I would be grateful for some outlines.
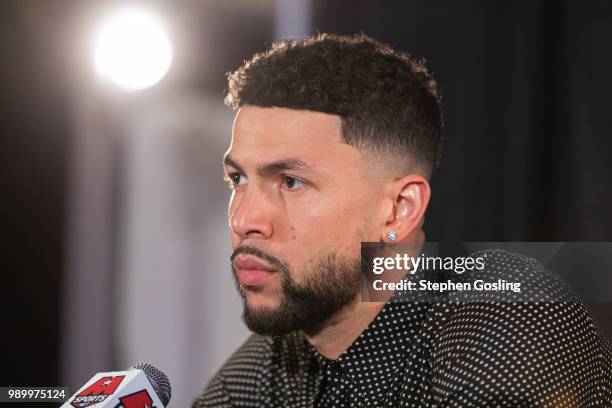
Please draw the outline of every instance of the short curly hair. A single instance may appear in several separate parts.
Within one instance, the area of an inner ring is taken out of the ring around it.
[[[436,82],[427,71],[423,62],[414,59],[408,54],[394,49],[363,34],[344,36],[323,33],[300,39],[290,39],[275,43],[266,51],[256,54],[235,71],[228,74],[228,91],[225,104],[235,109],[246,105],[316,111],[340,116],[342,123],[342,138],[344,143],[373,152],[384,162],[393,162],[393,166],[422,172],[426,177],[430,177],[437,167],[440,159],[442,118]]]

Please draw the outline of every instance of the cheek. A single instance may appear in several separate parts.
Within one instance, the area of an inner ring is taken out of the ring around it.
[[[229,201],[227,215],[228,226],[232,243],[234,247],[238,245],[240,238],[234,231],[232,227],[232,218],[237,207],[237,203],[236,196],[234,191],[232,191]]]
[[[228,206],[228,214],[231,218],[231,216],[237,207],[239,203],[241,195],[235,190],[231,190]]]
[[[366,218],[363,214],[364,209],[355,203],[331,203],[324,205],[319,201],[318,205],[310,205],[301,207],[293,206],[287,206],[287,227],[289,239],[285,241],[282,251],[286,261],[290,264],[293,270],[295,280],[299,283],[303,283],[304,278],[313,262],[330,253],[337,253],[354,259],[360,256],[361,244]]]
[[[360,246],[360,240],[363,234],[367,217],[366,210],[361,203],[351,202],[338,202],[339,200],[330,201],[329,203],[321,203],[288,209],[289,228],[290,238],[306,245],[311,248],[320,248],[324,245],[330,249],[348,246]]]

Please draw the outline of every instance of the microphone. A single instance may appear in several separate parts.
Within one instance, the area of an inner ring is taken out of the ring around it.
[[[171,387],[167,376],[161,371],[148,363],[140,363],[124,371],[105,372],[97,373],[66,402],[59,408],[166,408],[171,396]]]

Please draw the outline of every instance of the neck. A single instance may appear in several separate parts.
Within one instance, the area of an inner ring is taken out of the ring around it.
[[[385,302],[363,302],[358,298],[332,318],[321,332],[313,336],[305,336],[314,348],[315,347],[320,354],[329,359],[336,360],[355,341],[374,319],[378,314],[385,304]]]
[[[357,295],[351,304],[350,304],[330,319],[321,332],[313,336],[305,336],[311,345],[316,348],[320,354],[329,359],[334,360],[347,350],[376,317],[389,299],[393,296],[393,291],[383,291],[376,299],[380,301],[361,301],[361,296]],[[419,228],[406,238],[405,243],[415,245],[406,252],[415,257],[421,250],[425,237],[423,230]],[[390,273],[387,278],[391,281],[399,281],[406,273],[402,273],[396,276]]]

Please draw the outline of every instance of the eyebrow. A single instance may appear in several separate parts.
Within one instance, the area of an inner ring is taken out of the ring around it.
[[[258,167],[256,170],[257,174],[262,177],[282,171],[293,170],[312,170],[313,167],[300,159],[294,158],[289,158],[268,163]],[[224,165],[234,167],[242,173],[245,173],[241,166],[226,153],[223,160]]]

